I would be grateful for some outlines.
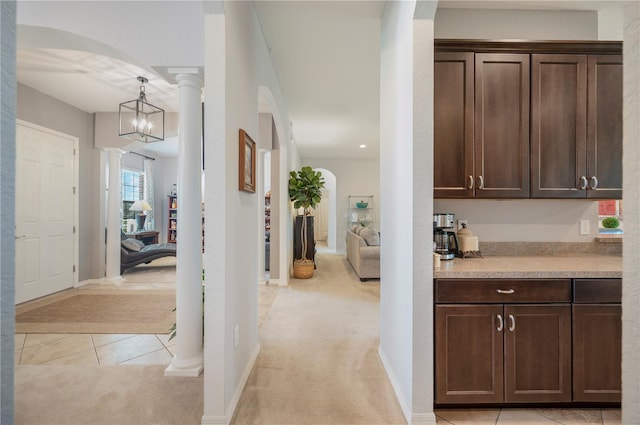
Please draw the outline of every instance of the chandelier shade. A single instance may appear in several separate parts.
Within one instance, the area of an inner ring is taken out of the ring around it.
[[[160,141],[164,140],[164,110],[147,102],[144,84],[148,82],[147,78],[138,76],[137,80],[141,82],[140,93],[138,98],[134,100],[124,102],[119,105],[119,136],[133,140],[146,143]]]

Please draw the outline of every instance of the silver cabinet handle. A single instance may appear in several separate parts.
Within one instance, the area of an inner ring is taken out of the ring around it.
[[[483,176],[478,176],[478,189],[483,190],[484,188],[484,181]]]
[[[498,323],[497,331],[500,332],[502,332],[504,328],[504,323],[503,319],[501,315],[497,315]]]
[[[21,235],[19,236],[15,236],[15,240],[22,239],[22,238],[26,238],[26,235]]]
[[[508,330],[511,332],[513,332],[514,331],[516,326],[515,321],[515,319],[513,315],[509,315],[508,318],[510,323],[509,326]]]
[[[586,190],[588,186],[588,181],[586,177],[585,176],[581,176],[580,179],[581,183],[580,186],[580,190]]]
[[[597,178],[596,176],[592,176],[591,179],[591,184],[590,189],[597,189],[599,183]]]
[[[515,290],[513,289],[502,290],[504,289],[498,289],[495,291],[499,294],[511,294],[515,293]]]
[[[468,189],[473,189],[474,185],[474,180],[472,175],[469,175],[469,184]]]

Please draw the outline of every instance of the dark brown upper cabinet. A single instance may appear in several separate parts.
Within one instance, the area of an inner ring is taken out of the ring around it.
[[[503,54],[487,53],[475,55],[475,135],[474,139],[475,157],[475,196],[479,198],[529,198],[529,54]]]
[[[525,198],[529,196],[529,54],[509,54],[457,52],[436,53],[434,68],[434,193],[436,198]]]
[[[473,184],[474,166],[473,132],[474,124],[474,54],[466,52],[435,53],[434,68],[434,159],[435,166],[434,183],[435,197],[471,198],[474,194]]]
[[[436,40],[434,67],[434,198],[571,198],[622,199],[622,43],[594,41],[507,42],[480,40]]]
[[[534,198],[620,198],[622,193],[622,62],[620,56],[614,55],[532,54],[531,111],[532,126],[531,135],[532,184],[531,193]]]
[[[587,112],[587,172],[589,180],[589,189],[586,197],[605,199],[622,199],[622,161],[623,117],[622,111],[623,103],[623,70],[622,55],[589,55],[588,60],[588,89]]]

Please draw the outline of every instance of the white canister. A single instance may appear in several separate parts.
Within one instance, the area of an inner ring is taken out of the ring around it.
[[[441,262],[441,255],[437,253],[433,253],[433,260],[434,268],[440,268]]]

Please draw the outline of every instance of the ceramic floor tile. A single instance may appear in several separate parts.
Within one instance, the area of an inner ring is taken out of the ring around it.
[[[602,425],[602,415],[600,409],[536,409],[536,412],[541,415],[564,425]]]
[[[71,334],[25,334],[24,348],[32,346],[48,343],[68,337]]]
[[[602,409],[602,416],[604,425],[618,425],[622,424],[621,415],[621,409]]]
[[[140,356],[164,348],[159,339],[154,335],[136,335],[136,336],[98,347],[96,349],[100,365],[113,365],[121,363]]]
[[[87,350],[83,351],[59,358],[42,363],[42,364],[47,365],[90,365],[95,366],[99,365],[95,350],[96,349],[92,348]]]
[[[14,346],[16,350],[22,349],[24,345],[26,337],[26,334],[15,334],[15,339]]]
[[[173,356],[175,356],[177,351],[177,349],[176,345],[173,345],[166,347],[168,352]]]
[[[494,425],[500,412],[500,409],[475,409],[471,410],[461,409],[459,410],[455,409],[439,409],[435,411],[436,416],[449,422],[456,425]]]
[[[119,364],[128,365],[155,365],[159,364],[164,365],[169,365],[173,357],[167,350],[166,348],[162,348],[162,349],[140,356],[121,363]]]
[[[540,414],[535,410],[515,409],[501,409],[496,425],[557,425],[559,423]]]
[[[29,364],[34,365],[43,364],[49,361],[72,355],[84,351],[89,350],[94,348],[90,335],[83,334],[81,335],[68,335],[63,338],[57,339],[50,342],[24,347],[20,363],[21,365]],[[30,334],[27,338],[28,343]]]
[[[97,347],[119,341],[124,339],[131,338],[138,334],[91,334],[95,348]]]
[[[156,334],[156,335],[160,340],[165,347],[168,347],[175,346],[177,342],[177,338],[174,338],[169,341],[171,334]]]

